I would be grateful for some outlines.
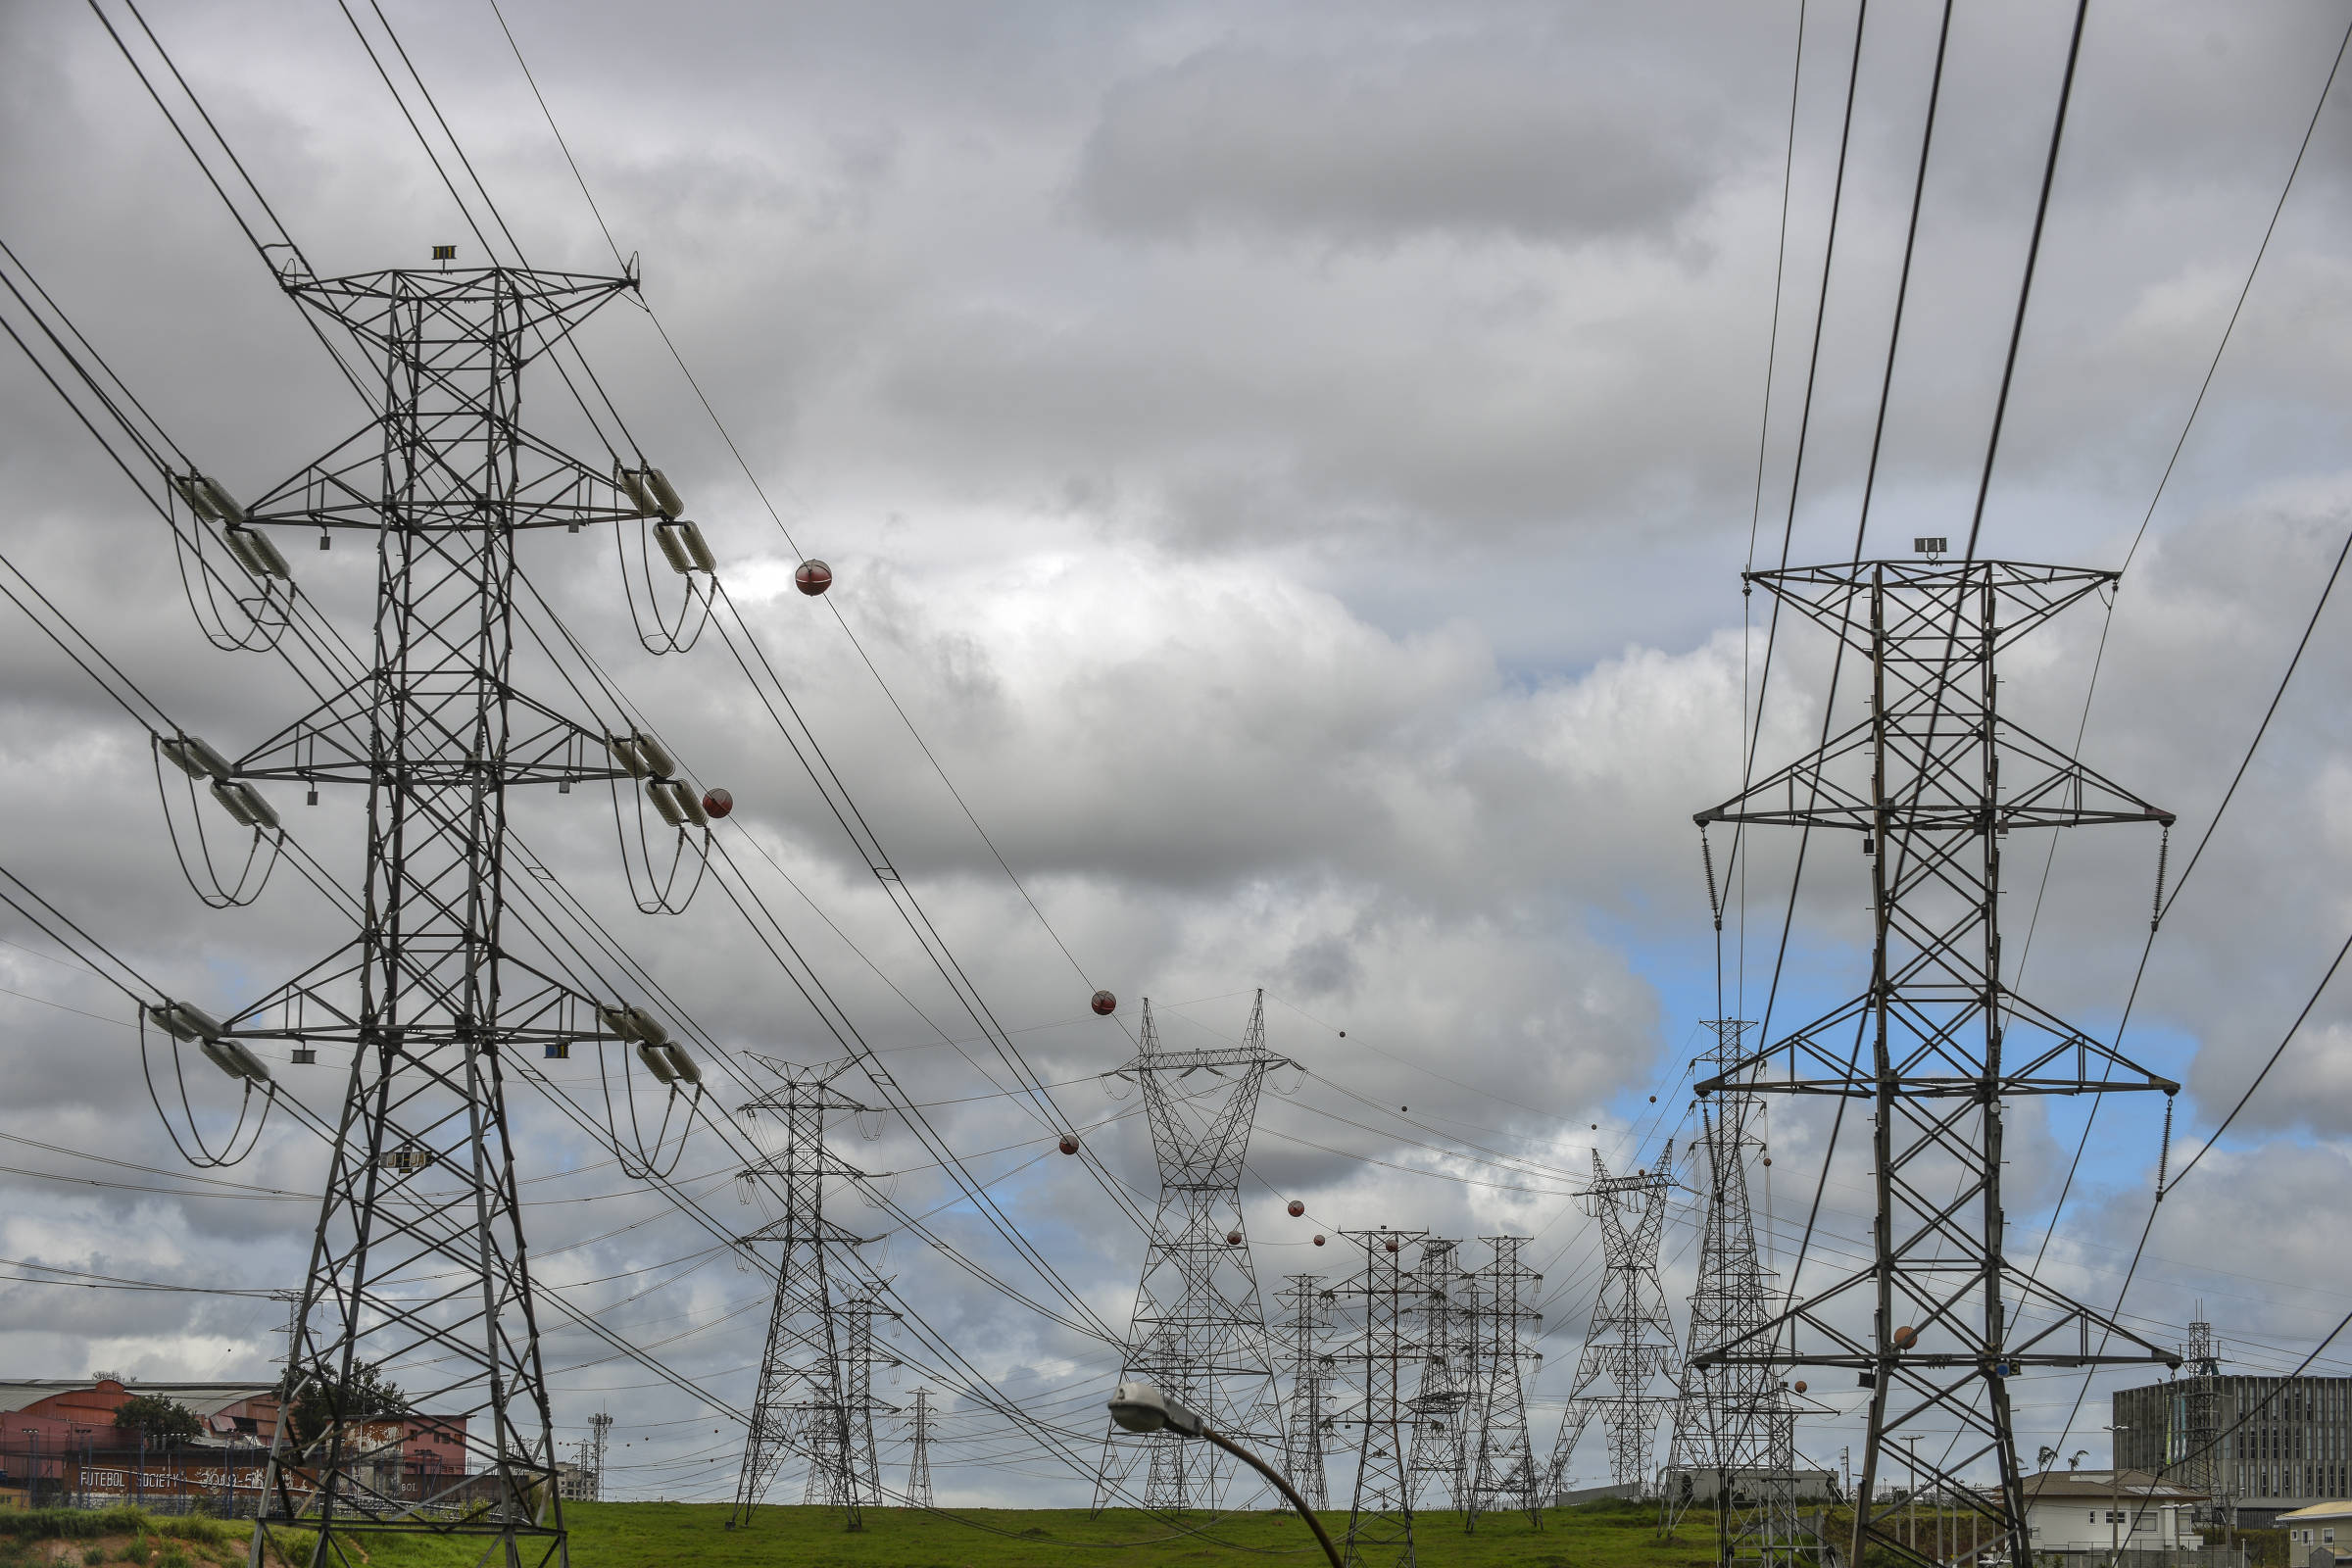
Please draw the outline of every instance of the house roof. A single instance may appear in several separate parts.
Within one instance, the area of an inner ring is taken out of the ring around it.
[[[2022,1478],[2023,1491],[2029,1500],[2056,1500],[2062,1498],[2115,1499],[2119,1494],[2139,1503],[2197,1500],[2204,1494],[2173,1483],[2161,1481],[2146,1472],[2128,1470],[2046,1471]]]
[[[2275,1523],[2326,1521],[2352,1518],[2352,1501],[2336,1500],[2314,1504],[2278,1515]]]

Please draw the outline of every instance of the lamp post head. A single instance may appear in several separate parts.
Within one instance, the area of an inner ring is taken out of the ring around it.
[[[1126,1381],[1118,1385],[1108,1404],[1113,1421],[1124,1430],[1136,1433],[1150,1433],[1170,1429],[1183,1436],[1199,1437],[1202,1434],[1204,1424],[1200,1416],[1149,1383]]]

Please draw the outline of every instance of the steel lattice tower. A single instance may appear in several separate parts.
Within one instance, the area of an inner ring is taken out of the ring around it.
[[[580,1040],[619,1039],[596,1023],[595,1003],[514,956],[503,916],[508,806],[517,786],[612,778],[600,736],[524,695],[512,681],[517,539],[525,531],[639,515],[609,479],[521,428],[522,370],[634,280],[495,267],[284,279],[289,295],[352,343],[379,390],[369,424],[228,522],[370,536],[378,563],[370,667],[234,764],[234,777],[366,786],[369,799],[360,936],[228,1021],[234,1035],[353,1051],[288,1364],[295,1399],[316,1417],[280,1421],[272,1444],[250,1559],[340,1560],[371,1532],[485,1537],[484,1557],[509,1564],[567,1561],[555,1453],[504,1099],[505,1056]],[[354,1402],[370,1367],[404,1385],[407,1406],[465,1419],[468,1464],[409,1487],[370,1419],[398,1414]]]
[[[1871,1548],[1918,1561],[1871,1499],[1891,1440],[1959,1427],[1956,1441],[1937,1436],[1918,1486],[1983,1509],[2014,1568],[2033,1559],[2007,1379],[2043,1368],[2179,1361],[2178,1357],[2040,1282],[2007,1259],[2002,1183],[2006,1103],[2019,1096],[2178,1089],[2004,985],[1998,905],[2004,843],[2012,830],[2173,819],[2000,712],[1996,657],[2059,612],[2118,580],[2114,572],[2001,562],[1926,560],[1768,571],[1747,578],[1832,633],[1867,672],[1866,710],[1859,721],[1813,753],[1697,819],[1855,831],[1866,853],[1875,924],[1870,982],[1862,997],[1750,1054],[1696,1089],[1703,1097],[1727,1088],[1869,1101],[1876,1208],[1870,1259],[1706,1357],[1708,1365],[1821,1366],[1852,1370],[1873,1390],[1849,1561]],[[1988,1463],[1998,1484],[1984,1488],[1968,1474]]]
[[[931,1392],[926,1388],[917,1388],[913,1394],[912,1409],[907,1423],[911,1447],[909,1462],[906,1499],[909,1506],[928,1510],[935,1506],[929,1449],[935,1427],[935,1413],[931,1404]]]
[[[1286,1475],[1311,1508],[1321,1512],[1330,1508],[1326,1454],[1323,1435],[1331,1419],[1329,1394],[1335,1364],[1326,1345],[1332,1325],[1332,1293],[1324,1288],[1322,1275],[1303,1273],[1287,1276],[1288,1287],[1275,1298],[1284,1310],[1281,1355],[1290,1386],[1284,1450]]]
[[[1479,1516],[1499,1506],[1524,1510],[1536,1528],[1542,1528],[1542,1480],[1533,1457],[1525,1396],[1527,1364],[1542,1359],[1526,1343],[1525,1332],[1541,1325],[1542,1314],[1528,1304],[1543,1277],[1526,1267],[1520,1252],[1529,1238],[1498,1236],[1485,1238],[1491,1249],[1490,1262],[1467,1277],[1471,1403],[1469,1418],[1475,1432],[1468,1457],[1465,1531],[1474,1531]]]
[[[875,1349],[874,1321],[878,1317],[896,1320],[898,1314],[882,1305],[872,1294],[860,1291],[847,1296],[833,1310],[840,1347],[838,1405],[821,1404],[804,1412],[805,1445],[811,1455],[804,1487],[804,1504],[841,1507],[854,1529],[859,1528],[862,1509],[882,1506],[881,1473],[874,1425],[875,1414],[897,1414],[897,1408],[874,1397],[872,1373],[876,1363],[895,1367],[896,1358]]]
[[[1470,1449],[1466,1440],[1466,1422],[1473,1417],[1468,1351],[1477,1335],[1462,1298],[1455,1240],[1434,1237],[1425,1239],[1409,1286],[1417,1299],[1411,1313],[1419,1329],[1422,1368],[1417,1389],[1408,1403],[1414,1429],[1407,1463],[1407,1484],[1415,1510],[1424,1508],[1433,1486],[1444,1507],[1462,1507],[1468,1487],[1465,1471]]]
[[[1339,1355],[1360,1371],[1358,1404],[1340,1421],[1360,1427],[1358,1461],[1345,1550],[1345,1563],[1409,1568],[1414,1564],[1413,1513],[1407,1448],[1414,1427],[1410,1404],[1416,1392],[1424,1350],[1411,1331],[1421,1304],[1416,1270],[1405,1267],[1405,1249],[1420,1247],[1424,1233],[1384,1230],[1340,1232],[1365,1254],[1360,1275],[1334,1293],[1353,1298],[1360,1315],[1354,1346]]]
[[[1627,1176],[1610,1176],[1598,1150],[1592,1151],[1593,1178],[1582,1194],[1587,1212],[1600,1222],[1605,1266],[1566,1412],[1547,1467],[1546,1492],[1558,1492],[1576,1445],[1595,1411],[1602,1415],[1609,1446],[1611,1486],[1648,1494],[1655,1428],[1670,1397],[1652,1391],[1652,1384],[1680,1358],[1656,1266],[1671,1189],[1673,1149],[1670,1142],[1654,1167]]]
[[[2183,1348],[2183,1370],[2188,1374],[2181,1396],[2180,1422],[2183,1447],[2172,1479],[2207,1499],[2201,1508],[2211,1522],[2234,1522],[2234,1495],[2223,1495],[2223,1426],[2218,1347],[2199,1301],[2197,1315],[2188,1325],[2188,1340]]]
[[[610,1413],[600,1411],[590,1415],[591,1430],[590,1450],[592,1457],[593,1477],[592,1499],[600,1502],[606,1500],[604,1481],[610,1432],[615,1421]]]
[[[850,1059],[804,1067],[754,1054],[753,1058],[782,1082],[742,1104],[738,1112],[748,1120],[770,1116],[782,1123],[781,1139],[762,1146],[773,1151],[741,1173],[747,1189],[776,1194],[784,1212],[740,1241],[749,1250],[776,1245],[776,1287],[730,1525],[748,1525],[790,1453],[801,1452],[809,1464],[805,1500],[841,1506],[849,1529],[860,1529],[860,1507],[878,1499],[878,1475],[871,1463],[870,1414],[862,1403],[870,1394],[871,1298],[844,1296],[831,1276],[831,1258],[840,1249],[858,1247],[861,1240],[824,1215],[826,1182],[858,1179],[863,1174],[829,1152],[825,1119],[869,1109],[832,1087],[855,1063]],[[858,1341],[863,1332],[867,1392],[858,1390]]]
[[[1754,1363],[1702,1364],[1704,1352],[1754,1333],[1775,1313],[1773,1277],[1760,1260],[1747,1180],[1747,1159],[1763,1146],[1756,1130],[1762,1104],[1753,1091],[1735,1084],[1702,1102],[1701,1150],[1708,1181],[1684,1367],[1679,1381],[1664,1505],[1669,1532],[1696,1497],[1690,1472],[1712,1473],[1720,1563],[1752,1561],[1766,1568],[1788,1568],[1799,1555],[1794,1491],[1794,1408],[1775,1368]],[[1709,1023],[1716,1039],[1702,1059],[1721,1075],[1745,1056],[1744,1038],[1756,1025],[1736,1019]]]
[[[1138,1054],[1110,1075],[1140,1085],[1149,1116],[1161,1186],[1134,1311],[1123,1376],[1151,1382],[1204,1416],[1215,1429],[1271,1447],[1284,1438],[1271,1347],[1240,1204],[1239,1186],[1263,1080],[1271,1069],[1292,1063],[1265,1049],[1261,990],[1241,1047],[1172,1052],[1160,1050],[1148,999],[1143,1005]],[[1168,1432],[1140,1438],[1112,1425],[1105,1440],[1094,1503],[1099,1512],[1123,1489],[1139,1455],[1150,1453],[1144,1505],[1156,1510],[1221,1507],[1232,1465],[1219,1451]]]

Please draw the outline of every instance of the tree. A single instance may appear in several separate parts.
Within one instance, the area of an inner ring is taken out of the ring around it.
[[[356,1362],[349,1377],[334,1385],[308,1379],[297,1382],[296,1370],[289,1368],[275,1391],[281,1402],[281,1419],[290,1423],[296,1444],[306,1448],[337,1419],[347,1422],[403,1414],[408,1409],[405,1394],[384,1378],[377,1364]]]
[[[149,1444],[162,1444],[192,1440],[203,1431],[203,1423],[195,1412],[179,1401],[161,1396],[143,1395],[129,1397],[114,1409],[114,1418],[117,1428],[141,1434]]]

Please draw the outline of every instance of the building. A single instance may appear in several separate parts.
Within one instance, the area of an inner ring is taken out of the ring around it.
[[[2289,1549],[2289,1563],[2306,1563],[2316,1547],[2326,1547],[2339,1563],[2352,1558],[2352,1501],[2336,1500],[2289,1511],[2278,1516],[2275,1526],[2286,1532]]]
[[[2118,1551],[2179,1553],[2198,1550],[2205,1544],[2194,1520],[2203,1495],[2160,1481],[2146,1472],[2128,1470],[2048,1471],[2024,1477],[2027,1522],[2036,1561],[2045,1553],[2105,1557]]]
[[[2249,1528],[2270,1528],[2282,1514],[2352,1495],[2352,1378],[2292,1378],[2218,1375],[2178,1377],[2159,1384],[2118,1391],[2112,1400],[2116,1462],[2137,1470],[2178,1472],[2192,1454],[2200,1423],[2218,1441],[2213,1459],[2212,1491],[2220,1497],[2234,1499],[2238,1523]]]
[[[100,1374],[90,1379],[0,1380],[0,1491],[14,1506],[30,1503],[104,1506],[131,1500],[154,1504],[176,1498],[206,1498],[233,1512],[259,1498],[269,1447],[275,1437],[279,1407],[273,1384],[135,1382]],[[468,1472],[466,1418],[414,1414],[352,1424],[356,1442],[379,1457],[377,1486],[389,1495],[412,1495],[440,1490]],[[114,1411],[129,1398],[144,1396],[168,1397],[192,1410],[203,1426],[198,1436],[187,1443],[156,1446],[115,1424]]]

